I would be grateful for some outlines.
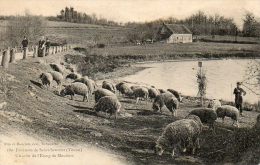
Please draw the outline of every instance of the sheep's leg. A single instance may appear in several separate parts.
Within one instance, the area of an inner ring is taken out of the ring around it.
[[[89,96],[90,95],[86,94],[87,102],[89,102]]]
[[[139,97],[137,97],[136,102],[137,105],[139,101]]]
[[[226,117],[222,117],[222,123],[224,123],[224,118]]]
[[[83,103],[85,101],[86,97],[86,95],[84,95],[83,98]]]
[[[115,113],[115,121],[117,118],[117,110]]]
[[[196,142],[196,146],[199,150],[200,148],[200,144],[199,140],[200,142],[199,138],[197,138]]]
[[[171,156],[174,157],[175,156],[175,152],[173,147],[172,154]]]
[[[73,95],[71,95],[71,100],[73,100]]]

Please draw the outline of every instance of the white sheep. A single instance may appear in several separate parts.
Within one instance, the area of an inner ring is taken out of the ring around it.
[[[166,93],[168,91],[164,89],[158,89],[161,94],[164,93]]]
[[[208,105],[208,108],[213,108],[211,109],[215,110],[219,107],[221,106],[221,102],[219,100],[215,99],[212,100],[211,99]]]
[[[162,114],[162,107],[166,106],[168,110],[172,113],[172,116],[177,116],[177,110],[179,106],[179,103],[176,97],[172,94],[168,92],[164,93],[163,93],[157,96],[154,101],[152,107],[154,111],[160,111]]]
[[[173,89],[167,89],[167,91],[168,91],[174,95],[178,100],[180,102],[182,102],[182,98],[183,99],[179,92]]]
[[[128,91],[130,92],[125,94],[128,96],[133,97],[136,99],[136,103],[137,105],[140,99],[141,98],[142,98],[147,101],[148,99],[149,93],[147,88],[143,87],[138,87],[140,88],[133,88],[132,91]]]
[[[239,111],[236,107],[229,105],[223,105],[219,107],[216,110],[217,116],[221,118],[222,118],[222,119],[224,123],[224,118],[227,117],[231,117],[229,118],[233,119],[233,125],[236,124],[238,128],[239,126],[238,120],[239,116]]]
[[[66,79],[74,79],[72,80],[80,79],[82,76],[78,73],[73,72],[73,73],[68,74],[66,77]]]
[[[195,150],[200,147],[199,142],[199,137],[202,131],[203,126],[199,118],[195,116],[191,115],[184,119],[178,120],[174,122],[167,125],[162,134],[158,139],[156,142],[155,150],[156,154],[161,155],[162,155],[164,150],[167,148],[172,148],[172,156],[175,156],[175,153],[179,153],[179,151],[186,152],[186,148],[189,147],[192,149],[192,154],[194,154]]]
[[[52,76],[54,81],[56,81],[57,85],[60,86],[63,80],[63,75],[59,72],[55,71],[51,71],[49,72]]]
[[[79,79],[77,79],[73,82],[80,82],[86,84],[88,86],[90,95],[92,95],[94,91],[94,90],[96,87],[96,83],[92,80],[85,76]]]
[[[214,124],[217,118],[217,116],[216,112],[209,108],[195,108],[197,109],[193,109],[190,113],[190,115],[195,115],[199,117],[202,123],[205,123],[209,125],[209,129],[210,127],[214,132],[215,130]]]
[[[59,64],[51,63],[50,65],[53,70],[61,73],[62,75],[64,72],[64,67],[63,66]]]
[[[116,96],[114,93],[109,90],[102,88],[100,88],[95,91],[94,92],[95,102],[98,102],[99,99],[105,96]]]
[[[119,85],[119,84],[116,85],[116,89],[123,95],[125,95],[133,92],[131,88],[125,83],[123,83]]]
[[[114,93],[116,92],[116,90],[115,86],[111,83],[106,81],[103,81],[102,86],[102,88],[107,89]]]
[[[114,114],[115,114],[115,119],[117,118],[117,114],[120,110],[121,108],[121,104],[117,98],[116,96],[105,96],[101,98],[100,98],[98,102],[96,103],[94,107],[94,111],[98,114],[99,111],[103,112],[110,113],[110,117],[109,118]]]
[[[148,89],[149,97],[151,99],[155,99],[156,97],[156,96],[160,95],[159,89],[158,91],[157,89],[153,87]]]
[[[48,90],[49,86],[50,88],[53,80],[53,79],[52,75],[50,73],[46,72],[44,73],[43,73],[38,77],[41,79],[42,83],[43,86],[44,84],[47,88]]]
[[[75,82],[75,83],[70,84],[72,85],[65,86],[65,88],[61,90],[60,95],[64,97],[64,96],[69,95],[71,96],[71,100],[73,100],[73,97],[75,94],[83,96],[83,102],[84,102],[86,98],[88,102],[88,96],[89,90],[87,86],[83,83],[79,82]]]

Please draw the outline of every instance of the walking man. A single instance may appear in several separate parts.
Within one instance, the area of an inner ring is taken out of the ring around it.
[[[237,86],[234,90],[233,94],[235,95],[235,102],[236,108],[240,111],[240,115],[243,116],[243,115],[242,111],[243,113],[242,106],[243,100],[242,93],[244,97],[246,94],[246,93],[241,87],[242,82],[241,84],[241,82],[237,82]]]

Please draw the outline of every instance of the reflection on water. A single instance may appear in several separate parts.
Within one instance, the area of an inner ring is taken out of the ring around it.
[[[151,67],[135,74],[136,75],[132,75],[124,77],[122,79],[133,82],[139,82],[153,85],[159,88],[172,88],[178,90],[185,95],[196,96],[198,91],[196,74],[198,70],[198,61],[180,61],[176,62],[170,62],[156,63],[140,64],[138,65],[145,67]],[[247,77],[246,73],[246,69],[248,65],[251,60],[234,60],[229,59],[227,60],[215,60],[203,61],[203,67],[206,71],[207,81],[208,79],[207,88],[207,93],[206,97],[211,98],[221,99],[228,100],[234,100],[233,90],[235,87],[237,81],[243,81]],[[243,87],[247,92],[247,94],[244,98],[244,100],[252,103],[258,101],[258,97],[255,94]]]

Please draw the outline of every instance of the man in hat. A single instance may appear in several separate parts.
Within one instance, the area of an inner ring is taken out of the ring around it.
[[[242,82],[241,84],[241,82],[237,82],[237,86],[234,90],[233,94],[235,94],[235,102],[236,108],[240,111],[240,115],[243,116],[242,112],[242,110],[243,112],[242,107],[243,100],[242,93],[244,97],[246,94],[246,93],[241,87]]]

